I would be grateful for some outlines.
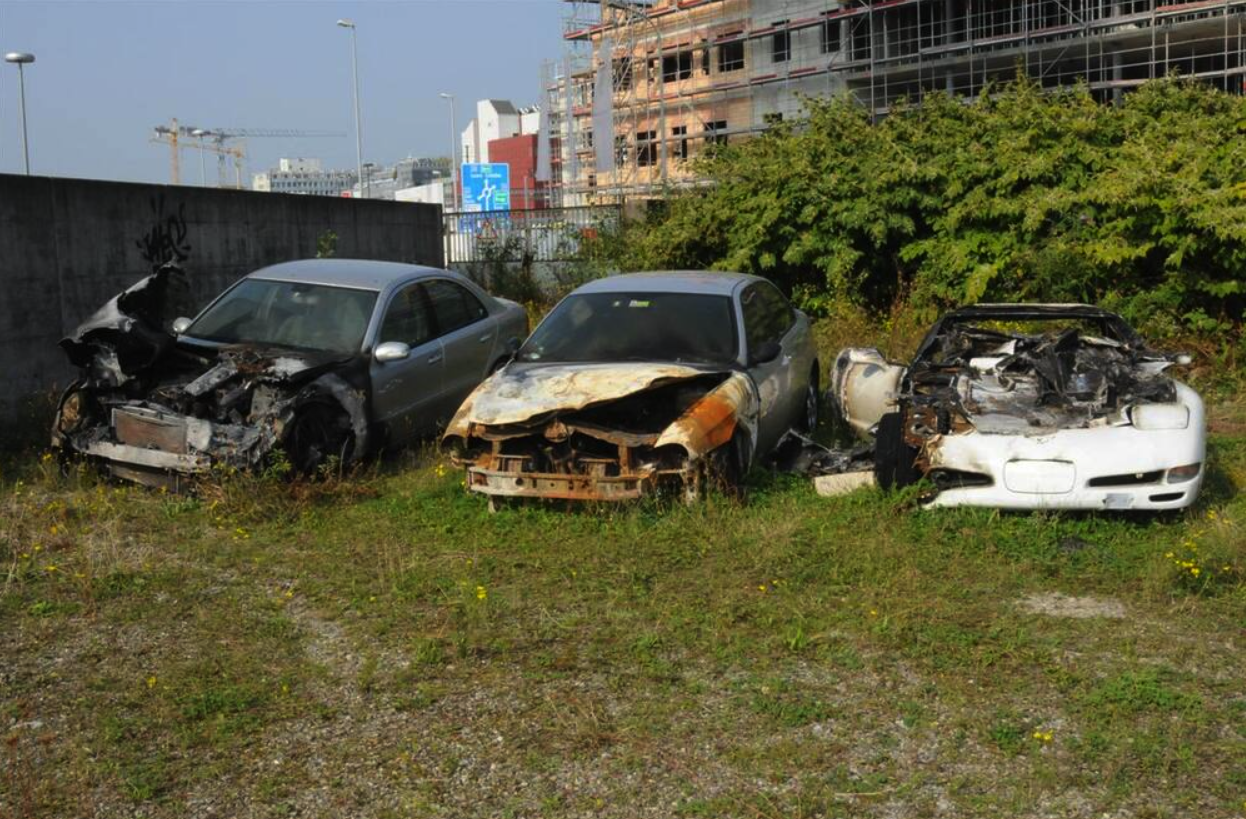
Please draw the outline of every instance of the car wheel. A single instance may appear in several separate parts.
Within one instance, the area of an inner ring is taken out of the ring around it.
[[[811,434],[817,429],[820,409],[820,397],[816,382],[811,380],[806,390],[802,417],[800,422],[801,426],[801,431]]]
[[[745,497],[744,481],[746,474],[746,444],[741,434],[737,434],[727,443],[710,453],[702,462],[702,468],[698,472],[698,479],[695,486],[690,487],[685,483],[685,503],[691,504],[703,498],[709,487],[713,487],[723,494],[737,501],[743,501]]]
[[[334,458],[342,465],[353,456],[354,438],[349,419],[339,408],[323,403],[310,403],[299,409],[292,420],[285,442],[286,453],[296,473],[302,475],[312,475]]]
[[[894,412],[883,415],[879,422],[875,437],[874,471],[877,482],[884,489],[900,488],[917,482],[920,476],[916,467],[917,449],[908,445],[903,439],[903,413]]]

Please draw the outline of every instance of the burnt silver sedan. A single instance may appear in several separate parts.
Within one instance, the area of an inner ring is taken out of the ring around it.
[[[468,490],[489,496],[494,506],[503,498],[628,500],[671,488],[693,501],[713,476],[732,486],[793,427],[812,429],[817,423],[819,367],[808,321],[769,280],[731,273],[670,272],[622,275],[591,282],[566,297],[537,328],[510,363],[475,390],[449,424],[443,442],[466,468]]]
[[[522,306],[490,295],[466,278],[446,270],[388,262],[336,259],[287,262],[258,270],[235,283],[192,319],[169,316],[185,273],[169,264],[112,300],[61,344],[81,375],[62,398],[53,433],[53,446],[101,461],[117,476],[149,483],[163,483],[222,464],[242,468],[258,467],[274,449],[281,448],[298,471],[313,471],[334,457],[344,464],[383,446],[400,444],[437,429],[484,378],[512,355],[529,328]]]

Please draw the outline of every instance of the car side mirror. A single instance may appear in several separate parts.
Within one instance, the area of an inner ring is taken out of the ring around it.
[[[386,342],[377,346],[374,352],[374,356],[375,360],[381,363],[395,362],[409,359],[411,351],[408,344],[401,342]]]
[[[767,340],[758,345],[756,349],[752,351],[749,361],[750,366],[754,366],[771,362],[778,358],[782,351],[782,347],[779,342],[772,340]]]
[[[183,334],[190,326],[192,322],[192,319],[187,317],[178,317],[173,322],[171,326],[172,330],[175,334]]]

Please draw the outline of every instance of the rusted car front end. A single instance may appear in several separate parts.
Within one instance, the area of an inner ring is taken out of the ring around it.
[[[743,372],[663,364],[597,364],[566,366],[512,364],[483,383],[464,403],[445,431],[443,443],[457,465],[465,467],[467,490],[496,498],[535,498],[568,500],[623,501],[669,492],[694,500],[717,470],[727,473],[747,467],[756,430],[758,399],[753,383]]]

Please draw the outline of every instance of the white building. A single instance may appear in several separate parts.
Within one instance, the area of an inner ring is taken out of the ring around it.
[[[281,158],[277,167],[266,172],[253,174],[252,191],[329,196],[340,196],[343,191],[349,191],[357,182],[354,171],[324,170],[318,158]]]
[[[423,203],[440,205],[444,208],[448,199],[452,199],[449,190],[452,183],[449,179],[436,181],[422,185],[399,189],[394,192],[395,201]]]
[[[477,115],[461,134],[461,163],[486,163],[490,162],[488,146],[491,141],[515,136],[538,133],[540,128],[540,109],[536,107],[517,108],[508,100],[479,100],[477,104]]]

